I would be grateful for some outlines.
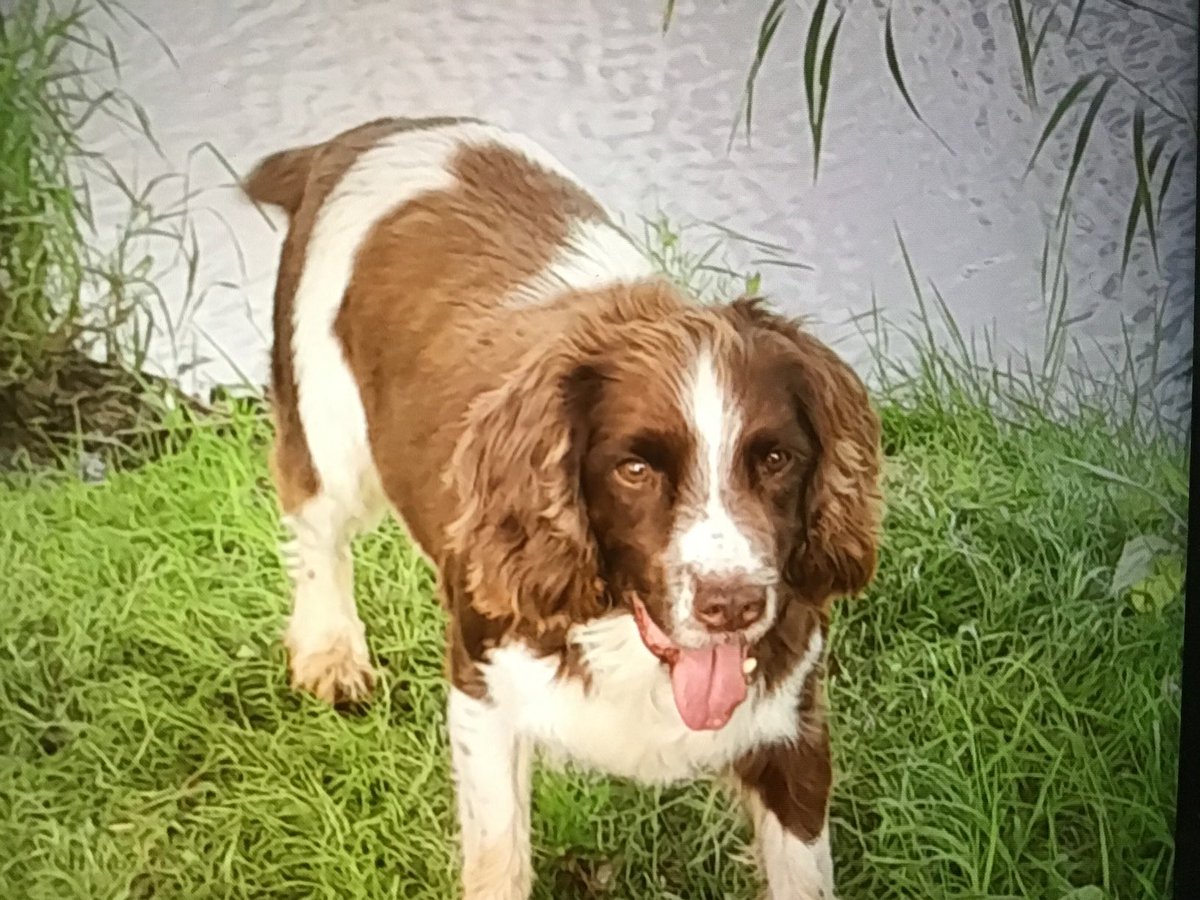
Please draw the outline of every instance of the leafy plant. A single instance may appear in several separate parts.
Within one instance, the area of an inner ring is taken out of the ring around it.
[[[1075,141],[1058,209],[1058,217],[1061,222],[1065,214],[1070,191],[1082,161],[1091,133],[1092,128],[1106,96],[1116,81],[1115,77],[1110,76],[1103,79],[1100,86],[1092,96],[1082,117]],[[1034,158],[1046,138],[1049,130],[1044,130],[1039,145],[1035,150]],[[1030,165],[1034,162],[1032,157]]]
[[[90,211],[82,207],[75,191],[69,163],[80,151],[75,136],[75,120],[62,79],[66,55],[83,16],[77,9],[61,17],[40,19],[37,4],[26,0],[0,19],[0,152],[0,385],[28,376],[42,352],[75,340],[80,329],[79,289],[86,263],[80,234]]]
[[[1094,71],[1076,80],[1057,100],[1045,122],[1024,172],[1029,175],[1048,141],[1068,113],[1081,103],[1086,104],[1073,139],[1057,209],[1056,227],[1061,226],[1099,114],[1116,83],[1121,82],[1172,121],[1187,126],[1194,137],[1198,123],[1189,103],[1168,88],[1181,110],[1173,110],[1140,85],[1118,71]],[[1148,146],[1145,108],[1139,106],[1135,115],[1132,156],[1136,183],[1124,227],[1120,274],[1124,278],[1139,229],[1144,224],[1156,266],[1158,262],[1158,221],[1182,148],[1169,152],[1169,139],[1161,134]],[[817,0],[808,28],[803,51],[803,76],[813,157],[813,178],[818,176],[837,35],[845,13],[839,14],[823,46],[821,29],[826,13],[826,0]],[[1037,64],[1053,30],[1064,22],[1057,5],[1028,4],[1023,0],[1007,0],[1027,100],[1032,109],[1038,107]],[[730,137],[730,145],[742,121],[749,142],[757,78],[787,8],[786,0],[771,0],[761,21],[756,47]],[[925,118],[904,77],[897,45],[893,5],[889,3],[883,18],[884,63],[907,109],[951,154],[955,152]],[[1132,0],[1120,0],[1120,4],[1154,14],[1163,22],[1196,33],[1195,24]],[[1075,0],[1063,38],[1064,45],[1074,38],[1086,9],[1086,0]],[[675,15],[675,0],[667,0],[663,20],[664,33]]]
[[[748,73],[743,91],[743,103],[739,108],[730,132],[729,145],[731,147],[744,111],[747,141],[750,136],[753,112],[754,90],[758,75],[772,41],[786,9],[786,0],[772,0],[760,24],[755,54]]]
[[[1154,535],[1139,534],[1127,539],[1113,573],[1110,589],[1114,596],[1125,597],[1138,612],[1160,612],[1166,605],[1182,596],[1183,582],[1183,549],[1175,543]]]
[[[1158,186],[1157,197],[1151,195],[1153,180],[1166,145],[1166,138],[1160,135],[1147,153],[1146,146],[1145,109],[1138,105],[1134,113],[1131,141],[1136,175],[1136,185],[1127,217],[1122,245],[1121,276],[1125,275],[1139,224],[1144,216],[1156,266],[1158,262],[1157,221],[1163,201],[1172,179],[1179,154],[1178,148],[1169,158]],[[1059,203],[1058,221],[1062,221],[1065,215],[1070,190],[1084,155],[1095,120],[1109,91],[1117,82],[1115,75],[1104,78],[1088,102],[1076,136],[1067,176]],[[1048,118],[1025,169],[1026,176],[1032,170],[1042,149],[1065,115],[1079,102],[1084,91],[1101,75],[1097,71],[1080,77],[1061,97]]]
[[[813,178],[815,183],[818,175],[826,112],[833,70],[833,61],[837,39],[846,12],[839,13],[828,33],[823,40],[822,31],[828,0],[817,0],[806,34],[803,59],[803,75],[809,127],[813,151]],[[729,141],[730,147],[744,118],[746,138],[749,142],[753,117],[755,87],[760,71],[786,10],[786,0],[771,0],[761,21],[755,50],[743,91],[743,98],[732,126]],[[669,24],[674,4],[668,6],[664,22],[664,32]]]
[[[1035,69],[1037,59],[1043,48],[1048,28],[1056,14],[1056,8],[1052,6],[1047,10],[1041,26],[1035,37],[1031,40],[1034,13],[1037,7],[1033,6],[1026,12],[1022,0],[1009,0],[1009,8],[1013,24],[1025,86],[1027,103],[1034,109],[1038,106]]]
[[[179,362],[177,341],[183,324],[205,295],[196,282],[199,246],[188,209],[194,194],[186,173],[164,175],[138,186],[85,144],[84,129],[98,125],[118,129],[161,153],[142,105],[119,88],[120,59],[98,21],[148,27],[121,5],[103,0],[78,0],[66,8],[33,0],[16,0],[0,17],[0,254],[0,467],[17,457],[57,457],[65,446],[123,446],[134,436],[160,427],[165,407],[186,401],[173,382],[143,374],[152,338],[162,336],[176,355],[176,377],[195,361]],[[98,246],[91,188],[101,181],[115,187],[125,201],[124,217],[116,221],[116,241]],[[168,270],[181,271],[184,282],[169,304],[162,283]],[[192,151],[210,153],[232,174],[232,170],[209,144]]]
[[[832,76],[832,64],[837,39],[846,11],[840,12],[834,22],[822,47],[821,40],[821,27],[823,23],[827,0],[818,0],[808,29],[803,60],[805,91],[813,152],[813,181],[817,181],[826,112]]]
[[[889,5],[885,19],[884,42],[885,56],[889,71],[907,106],[914,115],[953,156],[954,152],[938,132],[929,125],[919,111],[909,92],[902,75],[896,50],[893,29],[893,6]]]

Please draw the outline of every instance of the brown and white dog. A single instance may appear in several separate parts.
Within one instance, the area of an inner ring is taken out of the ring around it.
[[[594,198],[536,143],[475,119],[385,119],[266,159],[246,180],[249,196],[290,213],[275,297],[273,471],[291,543],[295,598],[286,636],[293,684],[329,701],[364,699],[372,687],[372,666],[353,594],[350,541],[390,505],[435,568],[448,618],[449,728],[467,900],[520,900],[530,893],[530,769],[533,752],[649,783],[731,773],[746,795],[771,899],[832,900],[833,880],[827,825],[832,763],[820,692],[830,598],[864,589],[875,571],[878,519],[879,425],[861,381],[825,345],[751,299],[718,306],[695,303],[655,273]]]

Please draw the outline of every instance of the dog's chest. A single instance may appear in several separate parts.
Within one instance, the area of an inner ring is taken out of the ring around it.
[[[580,647],[591,680],[587,687],[580,678],[559,676],[557,658],[538,658],[521,645],[504,646],[493,653],[486,673],[491,695],[513,719],[519,732],[536,743],[544,757],[646,782],[668,782],[718,771],[755,746],[791,739],[797,735],[797,697],[821,647],[814,648],[779,688],[767,696],[756,684],[725,727],[716,731],[692,731],[684,724],[676,708],[667,668],[644,647],[631,616],[623,615],[592,621],[572,631],[572,641]]]

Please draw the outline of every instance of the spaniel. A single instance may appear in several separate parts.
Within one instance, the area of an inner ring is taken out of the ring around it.
[[[878,534],[879,423],[860,378],[822,343],[754,298],[718,305],[697,302],[658,274],[588,191],[543,148],[521,136],[472,118],[376,120],[326,141],[268,156],[245,181],[251,199],[284,208],[289,216],[274,300],[272,469],[286,526],[295,598],[285,636],[293,684],[331,702],[363,700],[372,689],[372,663],[354,598],[351,541],[391,509],[435,570],[447,619],[448,721],[466,900],[522,900],[531,894],[530,771],[534,754],[650,783],[729,774],[745,798],[771,899],[832,900],[834,887],[828,830],[831,760],[821,689],[831,598],[862,591],[875,573]]]

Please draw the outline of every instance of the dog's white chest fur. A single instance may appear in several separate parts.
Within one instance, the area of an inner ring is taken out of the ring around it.
[[[587,688],[579,678],[559,676],[557,658],[537,658],[521,643],[494,650],[485,671],[491,697],[512,720],[518,733],[532,740],[547,758],[645,782],[666,782],[694,777],[724,768],[755,746],[794,739],[797,735],[797,705],[799,694],[822,649],[822,635],[815,629],[805,654],[791,675],[769,696],[756,683],[726,726],[716,731],[692,731],[683,722],[675,706],[667,668],[643,645],[632,616],[621,614],[574,627],[569,639],[580,648],[592,680]]]

